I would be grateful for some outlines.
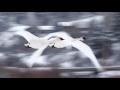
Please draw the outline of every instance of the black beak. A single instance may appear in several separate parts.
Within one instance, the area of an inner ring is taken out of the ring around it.
[[[85,40],[87,39],[83,36],[82,38]]]
[[[65,40],[64,39],[60,37],[61,40]]]
[[[55,48],[54,44],[52,47],[53,48]]]

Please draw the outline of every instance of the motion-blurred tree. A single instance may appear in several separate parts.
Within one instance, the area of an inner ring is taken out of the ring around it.
[[[117,23],[114,23],[114,33],[113,33],[116,38],[118,38],[119,41],[120,39],[120,30],[119,32],[120,28],[120,12],[116,12],[115,17],[115,22]]]

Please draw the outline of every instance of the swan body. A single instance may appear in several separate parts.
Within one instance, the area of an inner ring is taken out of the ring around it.
[[[19,31],[15,33],[15,35],[19,35],[23,37],[27,40],[28,43],[23,45],[25,45],[25,47],[34,48],[32,49],[37,49],[32,55],[28,61],[27,66],[32,67],[32,66],[37,58],[39,58],[39,57],[42,53],[47,47],[50,43],[52,43],[56,42],[60,40],[61,39],[57,37],[60,36],[64,34],[64,37],[62,38],[65,38],[65,34],[67,33],[63,32],[57,32],[46,35],[48,36],[42,37],[38,37],[27,31],[23,30],[21,31]],[[51,38],[52,37],[53,37],[56,36],[56,38]],[[49,39],[50,37],[51,39]]]
[[[38,37],[29,32],[24,30],[25,31],[19,31],[14,34],[19,35],[23,37],[27,40],[28,43],[23,45],[26,47],[29,47],[34,49],[38,49],[43,46],[53,42],[57,40],[59,40],[59,38],[55,38],[51,40],[49,40],[47,39],[53,36],[50,34],[46,37]],[[53,35],[55,35],[54,33]]]
[[[92,50],[93,49],[89,48],[91,47],[81,41],[84,41],[86,39],[83,37],[77,38],[73,38],[69,35],[67,36],[65,36],[67,37],[63,39],[65,40],[57,40],[57,41],[50,44],[48,45],[51,47],[58,48],[62,48],[70,46],[69,50],[70,49],[72,48],[70,47],[73,47],[79,50],[80,51],[86,56],[90,59],[97,69],[97,70],[101,72],[102,71],[104,71],[102,67],[97,60],[97,59]],[[67,43],[68,41],[69,39],[69,43]],[[63,36],[59,37],[62,38],[62,37]]]

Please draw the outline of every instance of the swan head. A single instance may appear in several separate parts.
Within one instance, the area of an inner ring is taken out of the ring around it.
[[[86,37],[82,36],[81,38],[83,38],[83,40],[86,40]]]
[[[86,40],[86,37],[82,36],[81,38],[80,36],[80,41],[82,41]]]

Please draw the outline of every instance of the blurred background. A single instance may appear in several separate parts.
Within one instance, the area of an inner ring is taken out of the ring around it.
[[[13,36],[13,32],[15,31],[24,29],[32,33],[37,36],[42,37],[50,33],[60,31],[65,31],[69,33],[72,37],[77,38],[83,36],[87,38],[84,42],[85,43],[91,47],[101,65],[104,66],[119,66],[120,64],[120,59],[119,61],[120,55],[120,30],[119,32],[120,26],[120,12],[0,12],[0,67],[1,65],[0,73],[0,77],[3,78],[15,78],[17,77],[22,78],[27,77],[25,78],[35,77],[33,78],[42,77],[78,77],[80,76],[74,76],[77,74],[60,73],[57,71],[46,71],[44,70],[40,71],[35,69],[35,70],[32,68],[49,67],[94,67],[94,66],[90,60],[79,51],[73,47],[72,50],[68,51],[65,48],[61,49],[51,48],[47,47],[40,58],[36,62],[31,69],[26,66],[26,62],[35,50],[36,49],[26,48],[24,46],[27,42],[23,37],[19,36]],[[9,67],[7,68],[2,68],[4,67]]]

